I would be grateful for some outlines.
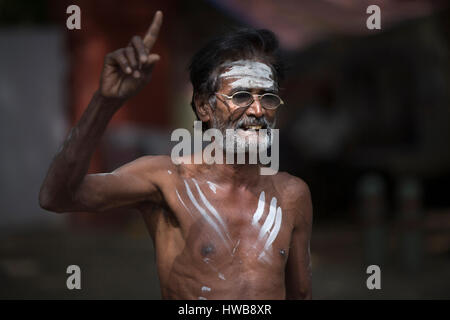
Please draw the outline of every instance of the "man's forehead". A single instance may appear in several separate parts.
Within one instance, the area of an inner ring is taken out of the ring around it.
[[[250,60],[238,60],[231,62],[227,62],[222,65],[222,71],[218,77],[222,79],[222,83],[232,88],[248,88],[246,89],[258,88],[270,90],[274,90],[276,86],[274,80],[272,69],[266,64],[262,62]]]
[[[236,61],[223,63],[222,68],[223,72],[219,76],[223,78],[230,77],[237,77],[248,76],[263,77],[273,79],[273,73],[271,68],[265,63],[259,61],[247,60],[238,60]]]

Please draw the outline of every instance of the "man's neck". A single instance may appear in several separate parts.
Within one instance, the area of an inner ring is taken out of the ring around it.
[[[229,183],[235,186],[247,186],[256,185],[260,179],[260,164],[249,164],[248,157],[248,153],[245,156],[245,164],[226,164],[225,158],[223,159],[222,164],[212,163],[214,164],[208,164],[204,163],[200,165],[199,170],[201,172],[208,175],[209,179]]]

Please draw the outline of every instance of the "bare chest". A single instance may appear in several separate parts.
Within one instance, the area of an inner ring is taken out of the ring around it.
[[[170,205],[177,218],[185,246],[184,252],[197,262],[202,262],[208,264],[225,265],[236,264],[252,267],[253,264],[284,264],[288,254],[292,230],[289,212],[283,209],[283,204],[279,195],[269,188],[250,192],[224,192],[220,186],[207,181],[200,183],[194,179],[185,179],[175,190]]]

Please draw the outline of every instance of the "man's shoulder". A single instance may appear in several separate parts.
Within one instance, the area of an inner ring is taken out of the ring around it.
[[[301,196],[310,196],[310,191],[308,186],[306,182],[302,179],[296,176],[290,174],[286,172],[278,172],[277,174],[272,176],[272,180],[274,184],[276,189],[285,197],[293,199]]]
[[[305,216],[304,218],[309,220],[312,213],[312,206],[311,195],[310,190],[306,182],[302,179],[285,172],[280,172],[273,176],[273,181],[275,188],[280,195],[282,200],[283,206],[285,209],[300,213],[302,216],[307,215],[308,217]]]
[[[136,159],[128,163],[119,169],[125,168],[128,170],[138,173],[143,173],[141,174],[150,173],[155,174],[159,172],[175,171],[175,166],[168,155],[160,155],[154,156],[146,155],[148,156],[143,156]]]

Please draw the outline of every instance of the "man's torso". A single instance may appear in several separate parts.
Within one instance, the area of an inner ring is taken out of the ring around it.
[[[157,206],[143,203],[140,208],[154,243],[163,298],[172,299],[285,299],[284,271],[288,256],[295,215],[292,204],[293,199],[283,199],[283,179],[291,176],[282,172],[274,176],[260,176],[253,185],[235,185],[227,181],[214,179],[208,172],[196,172],[181,165],[171,167],[167,171],[167,177],[160,189],[165,206]]]

